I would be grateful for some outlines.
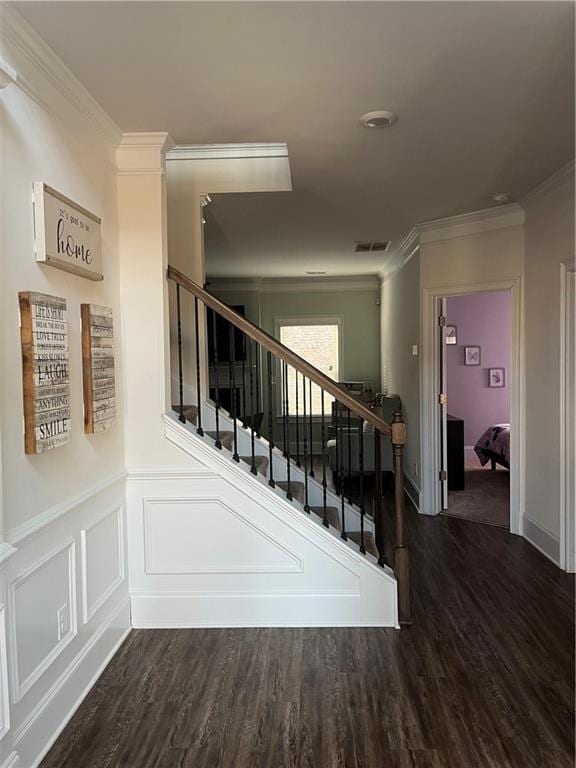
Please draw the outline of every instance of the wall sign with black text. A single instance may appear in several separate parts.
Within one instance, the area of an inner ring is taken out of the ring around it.
[[[36,260],[93,280],[103,280],[101,244],[101,219],[42,182],[34,182],[33,187]]]
[[[111,308],[92,304],[81,304],[84,411],[85,432],[90,434],[107,430],[114,422],[116,413],[115,392],[115,373],[113,343],[113,317]]]
[[[25,453],[38,454],[67,443],[70,439],[70,386],[67,308],[65,299],[34,292],[20,292],[19,296],[23,369],[23,392],[25,432]]]

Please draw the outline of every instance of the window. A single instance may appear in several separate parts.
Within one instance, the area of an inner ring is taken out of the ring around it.
[[[339,381],[339,354],[340,332],[339,322],[333,318],[328,320],[316,319],[308,321],[299,318],[293,321],[278,321],[279,338],[282,343],[335,381]],[[312,385],[312,407],[310,411],[310,385],[307,379],[305,394],[303,390],[303,382],[302,375],[298,373],[298,409],[300,414],[303,410],[304,394],[306,401],[306,412],[315,415],[321,415],[321,390],[317,385]],[[288,373],[288,396],[289,414],[296,414],[296,371],[290,366]],[[326,416],[331,413],[333,397],[325,392],[324,399],[324,409]]]

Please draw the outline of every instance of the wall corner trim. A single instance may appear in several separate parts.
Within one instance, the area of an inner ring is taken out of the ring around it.
[[[518,203],[511,203],[506,205],[485,209],[420,223],[416,225],[421,244],[434,242],[517,226],[523,226],[525,217],[523,207]]]
[[[164,175],[166,154],[175,144],[167,132],[133,132],[123,134],[116,152],[118,175]]]
[[[560,568],[560,541],[556,536],[540,524],[535,522],[525,515],[523,516],[523,535],[526,540],[556,565]]]

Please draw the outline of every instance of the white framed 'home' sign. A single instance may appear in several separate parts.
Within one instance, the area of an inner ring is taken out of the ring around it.
[[[36,260],[93,280],[102,280],[101,219],[42,182],[34,182],[33,188]]]

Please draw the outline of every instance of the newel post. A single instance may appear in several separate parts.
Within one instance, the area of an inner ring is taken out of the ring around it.
[[[394,558],[394,568],[398,586],[398,598],[399,620],[401,624],[411,624],[409,551],[406,539],[405,524],[404,481],[404,447],[406,440],[406,428],[401,410],[394,413],[391,426],[394,461],[394,475],[396,535]]]

